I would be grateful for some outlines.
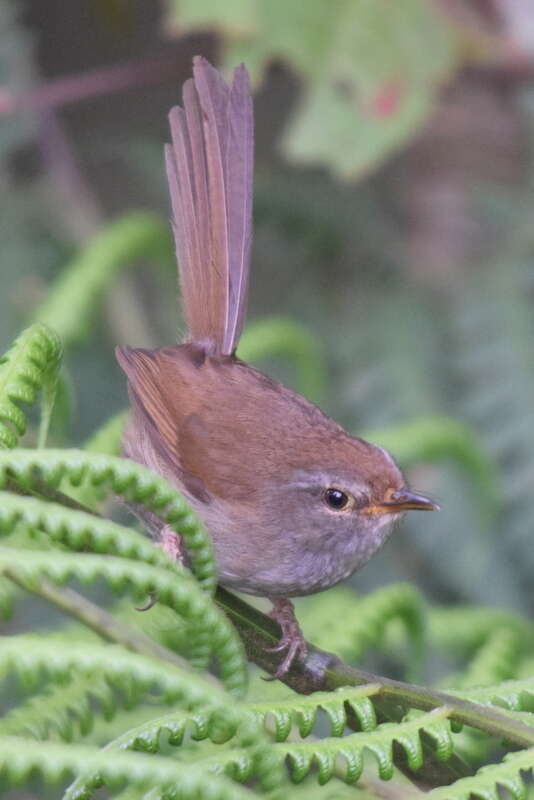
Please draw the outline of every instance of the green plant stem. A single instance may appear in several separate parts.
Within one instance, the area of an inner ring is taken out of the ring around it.
[[[121,645],[129,650],[155,659],[164,661],[185,670],[190,670],[190,665],[174,653],[141,632],[116,619],[110,614],[75,591],[69,588],[61,588],[46,579],[42,579],[37,582],[24,580],[13,570],[7,570],[2,574],[14,583],[25,590],[43,598],[70,616],[78,620],[106,640]]]

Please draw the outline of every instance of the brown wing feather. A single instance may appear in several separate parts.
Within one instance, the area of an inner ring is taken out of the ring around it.
[[[170,463],[175,463],[178,467],[178,455],[176,447],[177,439],[176,417],[171,413],[162,390],[165,384],[160,378],[160,365],[158,357],[158,351],[153,351],[123,347],[117,347],[116,352],[117,360],[127,377],[131,402],[135,415],[144,422],[151,434],[150,438],[156,449],[162,452]]]
[[[182,490],[204,503],[210,502],[203,473],[196,473],[193,463],[188,462],[186,445],[182,446],[182,431],[187,431],[196,417],[197,401],[202,402],[202,392],[198,393],[198,387],[192,387],[191,377],[197,379],[199,356],[203,362],[204,351],[191,344],[177,347],[154,350],[135,349],[124,347],[116,349],[117,360],[127,376],[129,393],[133,412],[123,440],[124,451],[127,456],[163,475]]]

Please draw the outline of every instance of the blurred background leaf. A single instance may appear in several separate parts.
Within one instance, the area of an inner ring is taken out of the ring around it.
[[[258,82],[272,59],[280,59],[297,73],[305,88],[281,144],[285,155],[296,163],[324,163],[342,177],[355,177],[367,171],[412,136],[431,111],[439,84],[451,73],[455,60],[455,40],[445,21],[426,0],[407,0],[401,4],[385,0],[336,0],[327,6],[320,0],[302,3],[279,0],[242,0],[232,3],[214,3],[210,0],[183,3],[171,0],[168,6],[166,24],[169,31],[194,31],[217,30],[224,39],[224,60],[229,66],[244,61]]]

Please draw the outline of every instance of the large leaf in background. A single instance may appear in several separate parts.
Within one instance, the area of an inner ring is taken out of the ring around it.
[[[257,80],[271,59],[282,59],[298,72],[306,86],[283,141],[284,153],[294,161],[326,164],[335,172],[345,177],[354,177],[370,169],[410,138],[432,110],[436,90],[453,69],[455,63],[456,41],[445,17],[438,14],[429,0],[333,0],[329,3],[319,0],[232,0],[223,4],[212,0],[168,0],[167,25],[171,31],[217,30],[223,38],[225,63],[230,67],[243,60]]]

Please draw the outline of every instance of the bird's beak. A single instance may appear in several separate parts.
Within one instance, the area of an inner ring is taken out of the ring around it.
[[[377,513],[397,513],[409,510],[440,510],[440,506],[430,499],[424,496],[416,494],[408,490],[401,490],[390,494],[387,501],[370,507],[369,511]]]

